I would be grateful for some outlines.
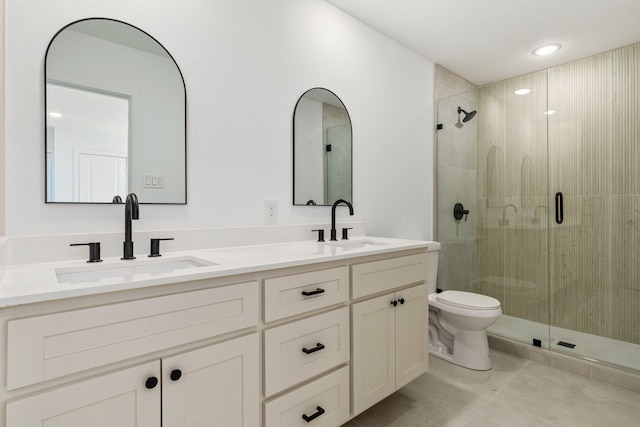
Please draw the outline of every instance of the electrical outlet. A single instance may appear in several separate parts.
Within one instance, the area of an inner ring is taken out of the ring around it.
[[[265,200],[265,219],[268,224],[277,222],[278,212],[278,201],[276,200]]]

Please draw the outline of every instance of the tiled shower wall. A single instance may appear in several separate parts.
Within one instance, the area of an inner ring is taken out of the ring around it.
[[[478,217],[477,290],[499,298],[506,314],[556,326],[640,344],[640,43],[561,66],[480,88],[478,92]],[[561,191],[564,196],[564,223],[555,224],[554,194]],[[516,96],[512,91],[525,87],[532,90],[527,96]]]

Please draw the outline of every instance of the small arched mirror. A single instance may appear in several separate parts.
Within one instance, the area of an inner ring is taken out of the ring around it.
[[[186,204],[186,93],[183,77],[175,61],[165,48],[146,32],[123,22],[101,17],[73,22],[61,29],[50,42],[45,58],[46,176],[46,202],[79,203],[111,203],[120,199],[125,200],[128,193],[135,192],[141,203]]]
[[[293,185],[293,205],[331,205],[338,199],[352,200],[352,131],[350,117],[342,101],[331,91],[321,88],[313,88],[304,93],[299,99],[294,110],[293,131],[294,174]]]

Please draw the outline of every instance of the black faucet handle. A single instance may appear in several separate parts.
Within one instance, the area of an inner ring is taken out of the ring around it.
[[[161,256],[160,251],[160,241],[167,240],[174,240],[174,238],[152,238],[150,241],[150,253],[147,257],[157,257]]]
[[[86,261],[89,263],[102,262],[100,251],[101,251],[100,246],[100,242],[91,242],[89,243],[78,243],[70,244],[70,246],[89,246],[89,260]]]
[[[324,237],[324,229],[316,229],[314,230],[310,230],[313,232],[318,232],[318,237],[317,242],[325,242]]]
[[[348,240],[348,230],[351,230],[352,228],[353,227],[350,227],[346,228],[342,228],[342,240]]]

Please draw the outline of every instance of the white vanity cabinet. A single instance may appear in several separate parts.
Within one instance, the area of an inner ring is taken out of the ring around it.
[[[426,281],[426,257],[419,255],[393,259],[353,266],[354,275],[366,272],[368,283],[374,284],[372,294],[380,289],[377,283],[391,277],[397,290],[357,302],[352,305],[352,340],[353,415],[357,415],[405,385],[425,372],[428,366],[428,290]],[[420,284],[405,287],[417,279]],[[416,270],[422,269],[422,273],[417,274]],[[389,275],[390,270],[398,273]]]
[[[0,368],[0,427],[184,427],[207,426],[242,427],[335,427],[343,424],[426,371],[428,330],[427,253],[424,244],[354,253],[338,248],[333,255],[265,266],[260,258],[255,265],[188,281],[186,276],[177,281],[109,292],[18,304],[0,309],[0,352],[7,360]]]
[[[86,380],[39,393],[29,397],[7,403],[7,427],[49,426],[54,427],[116,426],[121,427],[173,427],[215,425],[250,427],[258,425],[259,415],[259,341],[257,332],[239,338]]]

